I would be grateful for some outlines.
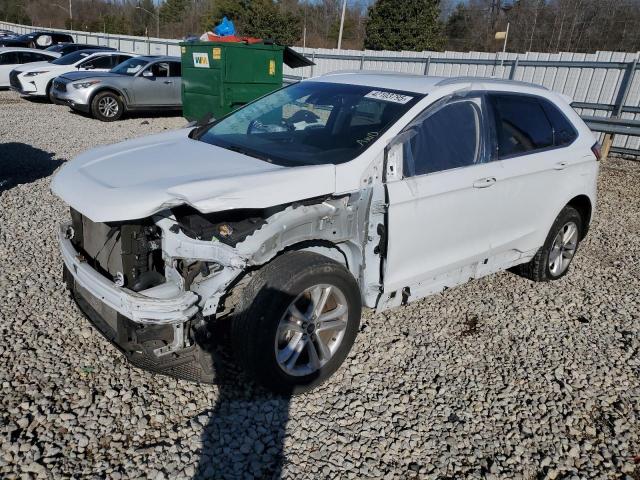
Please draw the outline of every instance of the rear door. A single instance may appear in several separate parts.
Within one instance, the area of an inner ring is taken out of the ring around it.
[[[578,159],[572,157],[572,148],[566,148],[577,136],[576,131],[562,113],[546,99],[531,95],[508,93],[495,93],[488,96],[495,120],[496,144],[495,155],[502,167],[503,179],[495,186],[502,199],[500,221],[495,224],[492,230],[492,250],[503,262],[516,261],[521,256],[533,253],[543,244],[551,224],[566,202],[571,178]]]
[[[169,62],[169,79],[172,83],[170,84],[171,88],[171,96],[168,104],[174,106],[182,106],[181,89],[181,62]]]
[[[0,54],[0,86],[9,86],[9,75],[10,71],[14,69],[19,62],[18,53],[9,51],[11,52],[5,52]]]
[[[491,226],[500,199],[495,188],[499,175],[500,165],[489,161],[487,126],[483,97],[472,96],[452,99],[431,108],[412,123],[399,138],[402,144],[402,179],[387,181],[388,203],[388,234],[384,284],[385,294],[410,288],[411,299],[421,297],[444,286],[452,286],[475,275],[477,266],[486,259],[491,243]],[[387,175],[389,175],[391,152],[397,147],[392,144],[387,155]]]

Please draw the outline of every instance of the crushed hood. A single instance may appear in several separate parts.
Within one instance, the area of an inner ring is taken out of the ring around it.
[[[123,221],[147,217],[165,208],[187,204],[203,213],[244,208],[263,208],[334,193],[335,187],[335,167],[331,165],[283,167],[189,138],[189,128],[156,135],[149,136],[87,151],[64,165],[55,176],[51,185],[53,193],[95,222]]]

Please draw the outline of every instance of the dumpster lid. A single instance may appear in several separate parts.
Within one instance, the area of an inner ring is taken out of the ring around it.
[[[315,63],[308,59],[308,58],[289,47],[285,47],[283,54],[283,60],[286,65],[291,68],[298,68],[302,67],[315,65]]]

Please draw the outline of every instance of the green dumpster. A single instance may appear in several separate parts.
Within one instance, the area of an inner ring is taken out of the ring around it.
[[[283,86],[283,58],[289,66],[303,66],[313,64],[308,60],[287,47],[275,44],[196,41],[181,43],[183,116],[189,120],[198,120],[208,115],[218,118],[243,105],[261,96]]]

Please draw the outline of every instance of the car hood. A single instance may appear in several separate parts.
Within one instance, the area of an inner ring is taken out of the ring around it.
[[[335,189],[335,165],[283,167],[189,138],[189,128],[146,137],[87,151],[64,165],[54,178],[51,185],[52,192],[72,207],[96,222],[123,221],[147,217],[163,209],[184,204],[190,205],[203,213],[244,208],[264,208],[333,193]]]
[[[41,70],[42,68],[46,66],[48,70],[57,69],[58,65],[55,65],[48,61],[41,61],[37,62],[33,62],[26,64],[20,65],[13,69],[16,71],[22,73],[33,71]]]
[[[73,72],[64,73],[61,78],[72,81],[91,78],[116,77],[120,77],[123,75],[116,74],[106,71],[99,72],[93,71],[71,71]]]

